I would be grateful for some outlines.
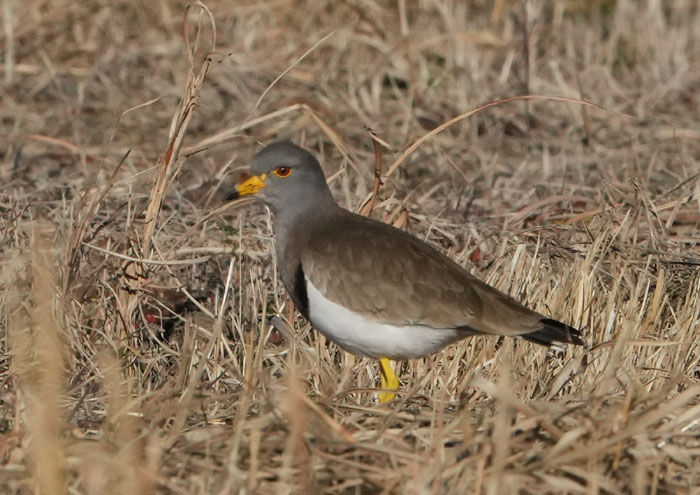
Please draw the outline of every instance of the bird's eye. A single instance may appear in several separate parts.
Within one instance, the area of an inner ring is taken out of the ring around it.
[[[283,167],[278,167],[274,172],[275,175],[282,178],[287,177],[291,174],[291,170],[292,171],[290,167],[282,166]]]

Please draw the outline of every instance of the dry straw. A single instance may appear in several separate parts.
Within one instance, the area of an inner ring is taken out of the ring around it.
[[[196,2],[185,9],[166,2],[2,1],[0,149],[0,493],[375,494],[699,494],[700,418],[700,186],[697,106],[700,16],[694,1],[458,2]],[[280,137],[291,139],[317,153],[340,203],[404,228],[434,244],[482,278],[538,310],[582,329],[590,346],[556,355],[521,341],[473,338],[427,358],[396,365],[403,387],[388,408],[375,404],[379,370],[374,362],[348,355],[321,337],[293,313],[278,279],[267,211],[249,202],[224,205],[225,188],[238,178],[260,144]]]

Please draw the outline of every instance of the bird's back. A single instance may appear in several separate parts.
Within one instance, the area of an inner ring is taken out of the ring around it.
[[[422,325],[434,328],[462,329],[466,332],[503,335],[518,335],[537,329],[542,316],[526,308],[508,296],[483,283],[435,248],[407,233],[386,224],[344,211],[342,217],[318,226],[311,232],[302,260],[303,273],[313,285],[329,299],[353,311],[364,314],[384,323],[399,325]]]

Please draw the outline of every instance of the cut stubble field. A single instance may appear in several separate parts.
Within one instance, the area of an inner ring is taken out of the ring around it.
[[[0,493],[5,494],[268,494],[700,494],[700,239],[700,12],[696,1],[529,1],[263,2],[86,2],[2,1],[0,150]],[[354,357],[326,340],[292,309],[278,275],[269,213],[259,202],[224,199],[259,148],[275,139],[290,139],[317,155],[339,204],[406,230],[437,247],[475,275],[537,311],[580,329],[587,345],[557,353],[518,339],[471,337],[429,357],[396,364],[401,386],[393,403],[378,405],[379,366],[375,360]]]

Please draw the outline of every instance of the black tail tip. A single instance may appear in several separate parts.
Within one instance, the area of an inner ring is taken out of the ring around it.
[[[538,330],[520,336],[529,341],[545,346],[563,348],[564,344],[580,345],[584,345],[581,332],[577,329],[553,319],[544,318],[540,320],[543,326]]]
[[[544,326],[543,330],[553,337],[551,341],[577,345],[584,345],[585,343],[583,340],[581,331],[573,327],[552,319],[545,318],[540,321]]]

